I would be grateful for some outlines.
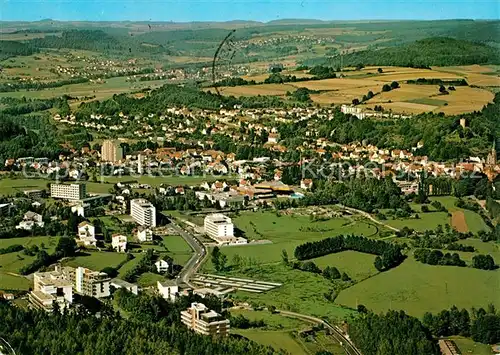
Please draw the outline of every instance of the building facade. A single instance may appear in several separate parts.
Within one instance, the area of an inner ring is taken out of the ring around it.
[[[156,210],[155,206],[148,201],[144,199],[134,199],[130,201],[130,212],[132,217],[139,225],[149,227],[156,227]]]
[[[117,234],[116,234],[112,236],[112,248],[117,252],[125,252],[127,248],[127,237],[123,235]]]
[[[87,296],[98,298],[101,298],[110,296],[110,279],[108,275],[103,272],[93,271],[89,269],[81,267],[77,267],[75,272],[70,274],[72,278],[74,278],[75,291],[80,294]]]
[[[217,214],[207,215],[204,220],[204,228],[205,232],[209,237],[218,241],[223,241],[226,239],[234,239],[234,227],[231,218],[219,213]]]
[[[120,145],[120,144],[111,140],[105,140],[102,145],[101,150],[101,160],[107,162],[113,162],[111,163],[117,162],[123,159],[123,150]]]
[[[50,186],[51,198],[58,198],[68,200],[83,200],[86,196],[86,184],[51,184]]]
[[[204,335],[211,335],[228,336],[230,329],[230,321],[224,318],[216,312],[207,308],[203,303],[192,303],[190,308],[184,311],[181,311],[181,320],[183,324],[197,333]]]

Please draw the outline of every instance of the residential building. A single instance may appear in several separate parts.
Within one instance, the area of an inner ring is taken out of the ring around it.
[[[10,215],[11,207],[12,209],[13,205],[12,203],[2,203],[4,204],[0,204],[0,216],[6,216]]]
[[[51,184],[50,187],[51,198],[58,198],[68,200],[83,200],[86,196],[86,184]]]
[[[106,297],[110,296],[110,279],[106,273],[102,272],[95,271],[82,267],[78,267],[74,272],[70,273],[70,277],[74,283],[75,291],[80,294],[92,297],[99,298]]]
[[[213,335],[228,336],[230,328],[230,321],[224,318],[216,312],[207,308],[203,303],[192,303],[190,308],[184,311],[181,311],[181,322],[189,328],[198,333],[204,335]]]
[[[115,278],[110,281],[110,286],[112,286],[116,288],[116,289],[123,288],[132,293],[136,295],[138,294],[138,287],[136,284],[130,283],[121,279]]]
[[[29,198],[34,199],[38,199],[42,198],[43,192],[42,190],[26,190],[22,192]]]
[[[156,210],[155,206],[148,201],[144,199],[133,199],[130,203],[130,212],[133,219],[141,226],[154,227],[156,226]]]
[[[158,291],[163,298],[172,301],[170,302],[174,302],[179,292],[179,288],[175,281],[167,281],[163,282],[157,281],[157,285]]]
[[[20,222],[16,227],[16,229],[32,230],[32,228],[36,226],[41,227],[45,226],[43,220],[42,222],[42,217],[40,214],[30,211],[29,211],[24,214],[23,221]]]
[[[162,259],[159,259],[159,260],[155,262],[155,266],[156,266],[158,274],[159,273],[163,273],[168,272],[169,268],[169,264],[166,260]]]
[[[96,246],[97,241],[95,237],[95,228],[93,225],[86,221],[82,222],[78,225],[78,237],[81,242],[86,246]]]
[[[114,234],[112,237],[112,247],[115,251],[120,252],[125,252],[127,247],[127,237],[123,235],[118,234]]]
[[[29,301],[34,307],[51,312],[56,302],[61,310],[69,306],[73,301],[73,285],[70,280],[66,279],[62,273],[57,268],[55,271],[49,272],[36,272],[33,277],[34,283],[33,291],[29,292]]]
[[[101,150],[101,160],[107,162],[113,162],[111,163],[117,162],[123,159],[123,150],[120,145],[120,144],[111,140],[105,140],[102,145]]]
[[[153,240],[153,234],[150,228],[146,227],[140,226],[137,231],[137,239],[141,242],[152,242]]]

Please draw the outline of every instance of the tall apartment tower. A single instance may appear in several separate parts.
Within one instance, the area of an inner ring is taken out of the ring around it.
[[[154,205],[148,201],[144,199],[134,199],[130,201],[130,213],[132,217],[139,225],[149,227],[156,227],[156,209]]]
[[[102,145],[101,150],[101,159],[102,161],[111,162],[117,162],[123,159],[123,150],[120,145],[120,144],[111,140],[105,140]]]

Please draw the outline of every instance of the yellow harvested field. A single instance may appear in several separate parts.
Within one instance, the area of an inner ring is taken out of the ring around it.
[[[452,92],[448,95],[439,96],[439,99],[448,102],[448,106],[443,106],[438,109],[446,114],[457,114],[465,112],[480,111],[487,103],[493,102],[494,94],[489,91],[477,88],[465,87],[457,87],[455,92]]]
[[[265,74],[247,75],[240,77],[245,80],[254,80],[257,82],[262,82],[269,77],[270,73],[263,73]],[[293,75],[297,77],[298,78],[309,78],[313,77],[305,71],[290,71],[286,70],[281,73],[283,75]]]
[[[218,90],[224,95],[245,96],[268,95],[276,95],[278,96],[285,95],[287,91],[294,92],[296,88],[288,84],[263,84],[259,85],[252,85],[232,87],[222,87]]]
[[[400,82],[408,80],[415,80],[420,78],[433,79],[441,79],[446,80],[461,79],[465,76],[457,73],[452,73],[442,72],[428,70],[408,72],[388,73],[383,73],[371,79],[378,80],[388,82],[396,81]]]
[[[353,88],[364,87],[378,87],[381,89],[382,85],[381,83],[370,79],[361,79],[339,78],[333,79],[328,79],[312,81],[300,82],[293,83],[293,86],[300,87],[305,87],[311,90],[336,90]]]
[[[422,98],[423,97],[429,97],[435,95],[439,93],[438,86],[430,85],[400,84],[400,88],[386,92],[381,92],[369,101],[371,103],[378,103],[390,101],[404,101]]]
[[[385,111],[391,110],[392,112],[406,114],[417,114],[425,112],[433,111],[438,107],[432,105],[415,103],[405,102],[394,102],[390,103],[385,103],[382,105]],[[364,107],[372,108],[376,105],[373,104],[368,104]]]

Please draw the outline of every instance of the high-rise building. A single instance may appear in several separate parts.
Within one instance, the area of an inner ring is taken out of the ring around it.
[[[102,145],[101,150],[101,159],[102,161],[111,162],[117,162],[123,159],[123,150],[120,145],[120,144],[111,140],[105,140]]]
[[[190,308],[184,311],[181,311],[181,320],[183,324],[197,333],[204,335],[213,335],[228,336],[230,328],[230,321],[224,318],[216,312],[207,308],[203,303],[192,303]]]
[[[57,198],[69,200],[83,200],[86,196],[86,184],[50,184],[50,193],[52,198]]]
[[[134,199],[130,201],[130,212],[133,219],[141,226],[154,227],[156,226],[156,209],[154,205],[148,201],[144,199]]]

